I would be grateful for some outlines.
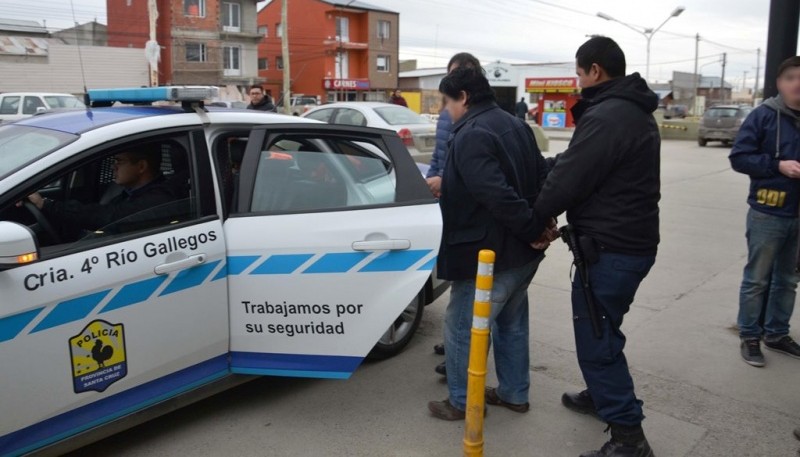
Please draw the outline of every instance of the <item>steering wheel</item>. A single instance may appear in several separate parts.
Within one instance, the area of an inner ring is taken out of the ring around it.
[[[38,224],[55,244],[60,244],[61,240],[60,236],[53,226],[40,209],[26,198],[23,202],[23,206],[32,214]]]

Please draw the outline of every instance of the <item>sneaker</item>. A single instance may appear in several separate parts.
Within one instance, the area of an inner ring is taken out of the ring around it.
[[[751,366],[760,367],[765,366],[765,360],[760,347],[760,339],[744,339],[741,343],[741,355],[745,362]]]
[[[444,343],[439,343],[434,346],[434,353],[438,355],[445,355],[445,348]]]
[[[447,376],[446,369],[446,363],[442,362],[435,367],[435,371],[436,373],[446,377]]]
[[[429,412],[436,418],[448,421],[454,421],[465,420],[466,412],[458,409],[450,404],[449,398],[442,401],[432,401],[428,403]],[[484,418],[487,414],[487,410],[484,406]]]
[[[524,413],[528,411],[530,407],[529,402],[527,402],[520,404],[507,403],[500,398],[497,393],[496,388],[486,387],[485,390],[485,403],[490,405],[501,406],[506,408],[514,412],[520,413]]]
[[[765,340],[765,347],[769,350],[787,355],[794,358],[800,359],[800,346],[789,336],[785,336],[778,340],[773,342]]]
[[[629,427],[610,424],[611,434],[611,438],[600,450],[584,453],[579,457],[654,457],[654,454],[645,437],[641,426],[633,426]]]
[[[573,393],[567,392],[562,395],[562,404],[567,408],[578,413],[591,415],[599,418],[596,408],[590,395],[587,389],[577,393]]]

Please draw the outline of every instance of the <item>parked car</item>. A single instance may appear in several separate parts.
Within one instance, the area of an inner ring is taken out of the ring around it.
[[[295,95],[290,98],[291,114],[295,116],[300,116],[304,113],[310,110],[319,105],[319,101],[317,97],[313,96]]]
[[[429,154],[433,152],[436,143],[435,134],[435,124],[430,120],[405,107],[386,103],[374,102],[339,102],[320,106],[305,113],[303,117],[339,125],[367,126],[395,130],[401,138],[412,155]]]
[[[703,147],[710,141],[719,141],[727,146],[731,144],[736,137],[742,124],[753,108],[748,106],[732,105],[721,105],[709,108],[704,114],[701,120],[699,128],[698,144]]]
[[[247,109],[248,103],[241,101],[217,101],[215,102],[211,102],[206,104],[206,106],[220,107],[224,108],[235,109]]]
[[[0,94],[0,122],[10,122],[30,117],[36,114],[50,110],[74,108],[84,108],[85,106],[82,101],[73,95],[64,93],[46,93],[18,92],[16,93],[4,93]]]
[[[671,105],[666,107],[664,113],[664,118],[667,119],[677,118],[681,119],[685,118],[688,114],[688,107],[684,105]]]
[[[167,99],[182,106],[124,106],[49,113],[0,126],[0,368],[0,404],[4,413],[0,426],[0,457],[43,451],[59,454],[213,394],[254,375],[348,379],[369,353],[381,359],[397,353],[407,344],[419,324],[425,306],[448,286],[434,277],[441,235],[441,212],[412,158],[394,131],[323,123],[306,119],[216,108],[198,112],[198,101],[214,98],[215,88],[156,88],[88,91],[98,103],[141,103]],[[144,164],[159,168],[153,189],[168,199],[154,206],[108,209],[124,190],[116,181]],[[85,217],[69,217],[56,209],[67,205]],[[38,205],[24,198],[37,192],[41,198]]]

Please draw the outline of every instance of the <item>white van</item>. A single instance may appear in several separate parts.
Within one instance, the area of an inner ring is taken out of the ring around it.
[[[84,108],[85,106],[83,102],[73,95],[64,93],[47,93],[17,92],[15,93],[6,93],[0,94],[0,123],[5,122],[10,122],[29,117],[48,110],[64,108]]]

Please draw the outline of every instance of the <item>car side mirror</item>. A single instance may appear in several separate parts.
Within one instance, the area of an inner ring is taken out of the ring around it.
[[[41,114],[46,112],[47,110],[47,108],[43,107],[37,107],[36,110],[36,114]]]
[[[2,221],[0,224],[0,270],[12,268],[21,265],[32,263],[39,259],[39,250],[34,233],[27,226],[12,222]]]

